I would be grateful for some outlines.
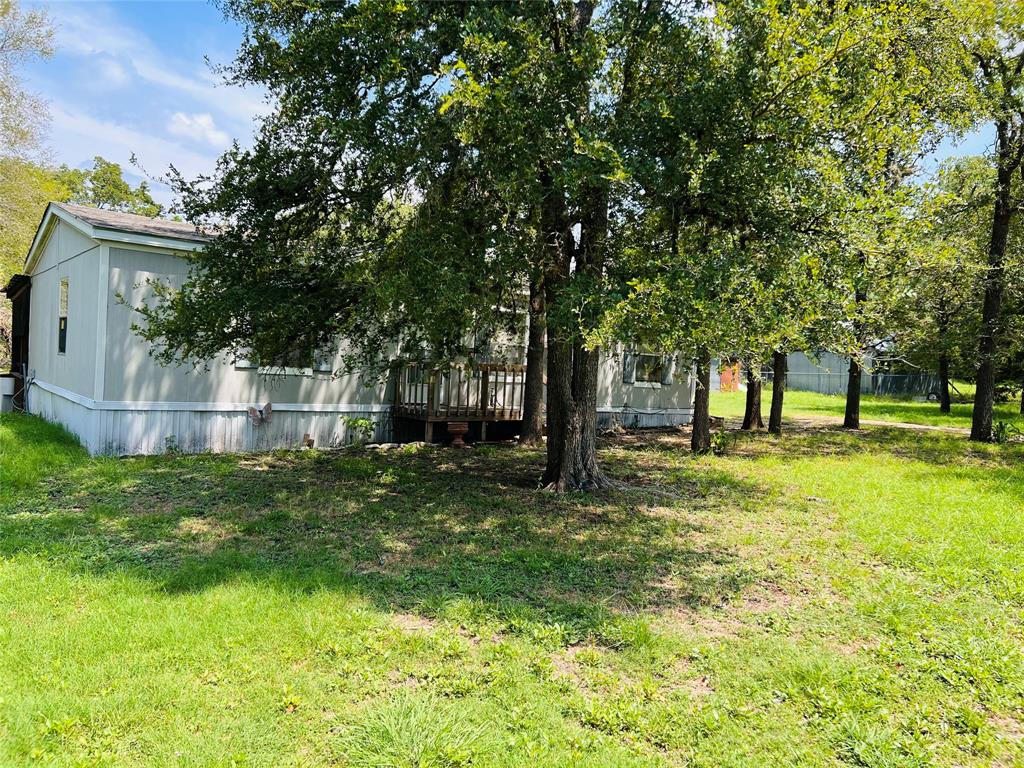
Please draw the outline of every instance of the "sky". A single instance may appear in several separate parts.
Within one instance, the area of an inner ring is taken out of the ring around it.
[[[48,142],[54,162],[76,167],[89,167],[95,154],[119,163],[135,183],[143,178],[143,172],[128,165],[133,152],[151,181],[156,199],[165,205],[172,200],[168,188],[151,180],[164,175],[171,163],[188,177],[211,171],[219,154],[236,138],[245,145],[251,143],[255,117],[268,111],[262,92],[225,85],[212,66],[231,62],[243,35],[239,26],[225,19],[215,6],[198,0],[194,2],[24,2],[22,6],[46,8],[56,28],[54,57],[27,65],[21,72],[29,88],[48,102],[51,121]]]
[[[213,169],[217,156],[235,139],[248,146],[254,131],[254,118],[269,111],[261,92],[226,85],[212,67],[231,62],[243,35],[241,28],[204,0],[168,2],[160,1],[26,2],[25,6],[47,8],[56,28],[56,54],[50,59],[32,63],[22,72],[30,88],[48,101],[51,115],[50,145],[54,161],[74,167],[88,167],[97,154],[120,164],[135,183],[143,178],[142,171],[128,165],[133,153],[151,180],[155,198],[165,206],[172,201],[170,191],[157,181],[172,164],[189,178]],[[922,165],[922,174],[929,175],[942,160],[952,155],[985,153],[990,143],[986,132],[971,134],[959,142],[947,140]]]

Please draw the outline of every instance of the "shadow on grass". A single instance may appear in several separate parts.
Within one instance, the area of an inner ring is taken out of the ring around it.
[[[791,458],[834,456],[840,457],[882,453],[901,458],[944,466],[983,465],[990,468],[1004,467],[1018,469],[1024,466],[1024,443],[1018,442],[1001,445],[970,442],[965,435],[952,432],[871,425],[859,430],[846,430],[839,425],[802,423],[798,425],[789,422],[780,438],[763,431],[747,432],[737,429],[728,429],[734,440],[726,452],[733,457],[755,459],[776,455]],[[627,451],[675,454],[689,452],[689,428],[636,430],[620,438],[605,441],[606,445]],[[727,485],[731,478],[726,475],[718,479]]]
[[[34,554],[82,572],[100,574],[128,571],[172,593],[200,591],[236,579],[258,580],[291,591],[335,590],[361,595],[384,609],[413,611],[475,623],[499,623],[504,629],[558,625],[570,640],[601,633],[609,622],[644,608],[720,605],[758,576],[688,514],[697,508],[754,500],[759,490],[728,476],[673,469],[673,499],[642,485],[653,456],[611,452],[605,461],[612,473],[631,487],[602,495],[553,496],[535,488],[543,466],[541,454],[508,448],[487,448],[476,451],[281,453],[247,456],[192,456],[81,460],[0,506],[0,555]],[[34,419],[4,424],[36,441],[57,438],[30,433]]]

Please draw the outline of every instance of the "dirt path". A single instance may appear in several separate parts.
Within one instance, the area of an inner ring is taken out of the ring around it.
[[[904,422],[898,422],[878,420],[868,420],[862,419],[860,423],[864,426],[877,426],[922,431],[937,431],[955,434],[969,435],[971,430],[967,428],[935,425],[927,425]],[[827,417],[799,417],[786,420],[799,425],[814,426],[830,425],[839,426],[843,423],[840,417],[831,418]]]

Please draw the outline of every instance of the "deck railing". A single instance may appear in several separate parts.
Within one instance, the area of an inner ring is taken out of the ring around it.
[[[472,421],[510,421],[521,420],[526,368],[523,364],[483,364],[438,368],[414,364],[399,367],[396,381],[395,404],[397,415],[427,421],[465,420]]]

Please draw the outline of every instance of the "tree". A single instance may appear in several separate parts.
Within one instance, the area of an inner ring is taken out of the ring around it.
[[[38,226],[41,213],[49,201],[66,199],[67,191],[54,176],[52,170],[30,161],[11,157],[0,158],[0,288],[6,285],[12,276],[21,271],[30,245]],[[0,302],[0,368],[10,355],[11,316],[9,302],[4,300]]]
[[[16,68],[28,60],[51,55],[53,31],[49,18],[44,11],[36,10],[21,12],[16,0],[0,0],[0,156],[26,158],[39,149],[47,118],[45,104],[24,88],[17,76]]]
[[[523,424],[519,442],[524,445],[539,445],[542,441],[545,423],[544,402],[544,361],[546,342],[546,326],[545,293],[541,277],[536,275],[529,282],[529,300],[526,365],[526,376],[524,384]]]
[[[236,2],[227,8],[249,31],[231,76],[240,81],[263,83],[280,106],[263,124],[253,150],[229,149],[209,184],[179,180],[185,214],[192,220],[220,219],[225,225],[215,243],[195,257],[193,276],[180,293],[164,292],[159,305],[143,309],[147,337],[162,344],[161,359],[205,359],[221,350],[251,347],[270,358],[298,345],[314,346],[344,337],[350,366],[380,365],[380,353],[399,343],[403,353],[443,361],[473,352],[464,343],[509,326],[530,282],[534,287],[534,328],[547,336],[548,460],[544,484],[557,491],[606,485],[596,461],[596,397],[598,349],[587,341],[586,328],[596,326],[602,280],[609,261],[610,210],[620,175],[614,136],[623,134],[635,55],[658,20],[671,21],[663,4],[612,3],[597,17],[593,3],[564,1],[548,4],[325,4],[303,9]],[[539,360],[536,334],[530,359]]]
[[[121,166],[96,155],[91,169],[75,169],[62,165],[57,172],[58,179],[70,190],[69,202],[110,210],[152,217],[160,216],[163,208],[152,198],[147,181],[143,180],[134,189],[124,178]]]
[[[837,137],[842,147],[844,182],[850,192],[851,210],[842,238],[848,300],[847,318],[836,330],[832,347],[850,357],[844,428],[860,427],[860,400],[864,358],[891,345],[906,326],[904,308],[911,290],[909,279],[913,271],[913,238],[909,236],[907,211],[912,207],[914,188],[909,184],[920,158],[933,148],[946,131],[964,126],[972,106],[965,87],[956,19],[939,2],[910,0],[891,17],[892,26],[879,36],[879,70],[869,67],[859,72],[866,84],[863,96],[879,87],[878,100],[855,100],[852,106],[856,119],[847,121]]]
[[[911,331],[895,346],[894,355],[916,368],[938,372],[940,411],[950,412],[950,379],[955,374],[967,378],[975,373],[976,347],[980,329],[982,281],[984,277],[990,213],[992,204],[991,176],[994,170],[991,159],[982,157],[966,157],[949,161],[940,168],[933,183],[926,185],[915,215],[920,222],[919,234],[911,238],[921,246],[920,267],[913,279],[913,293],[905,308],[905,316],[912,321]]]
[[[959,22],[960,38],[978,98],[978,113],[981,120],[989,121],[995,129],[995,172],[992,176],[993,204],[983,288],[981,327],[978,346],[975,399],[972,419],[971,440],[986,442],[992,441],[993,415],[998,359],[1004,330],[1002,306],[1006,287],[1007,252],[1011,231],[1022,202],[1014,193],[1013,180],[1024,164],[1024,8],[1018,3],[996,3],[989,0],[970,0],[951,4],[951,11]]]
[[[51,177],[39,167],[41,144],[47,117],[45,105],[24,88],[17,75],[17,67],[32,58],[49,56],[52,51],[52,28],[45,12],[36,10],[22,13],[14,0],[0,0],[0,288],[19,270],[38,221],[40,204],[56,195]],[[9,303],[2,299],[0,303],[0,361],[7,360],[10,350],[11,316]]]
[[[754,1],[719,2],[673,30],[673,44],[646,48],[643,61],[664,98],[645,100],[631,126],[638,141],[637,164],[628,166],[645,207],[630,215],[633,240],[613,274],[617,301],[607,315],[606,334],[688,349],[697,362],[698,388],[691,449],[700,452],[710,449],[706,386],[708,361],[715,353],[764,358],[776,321],[787,326],[781,338],[799,337],[802,299],[773,277],[780,265],[801,264],[811,278],[791,285],[824,295],[823,275],[834,278],[838,271],[819,264],[821,254],[835,256],[838,247],[820,247],[851,229],[866,193],[850,182],[850,157],[858,156],[862,178],[877,178],[880,152],[895,136],[911,144],[921,128],[902,106],[931,86],[922,61],[904,56],[907,40],[917,44],[927,30],[931,3],[813,5],[765,4]]]

